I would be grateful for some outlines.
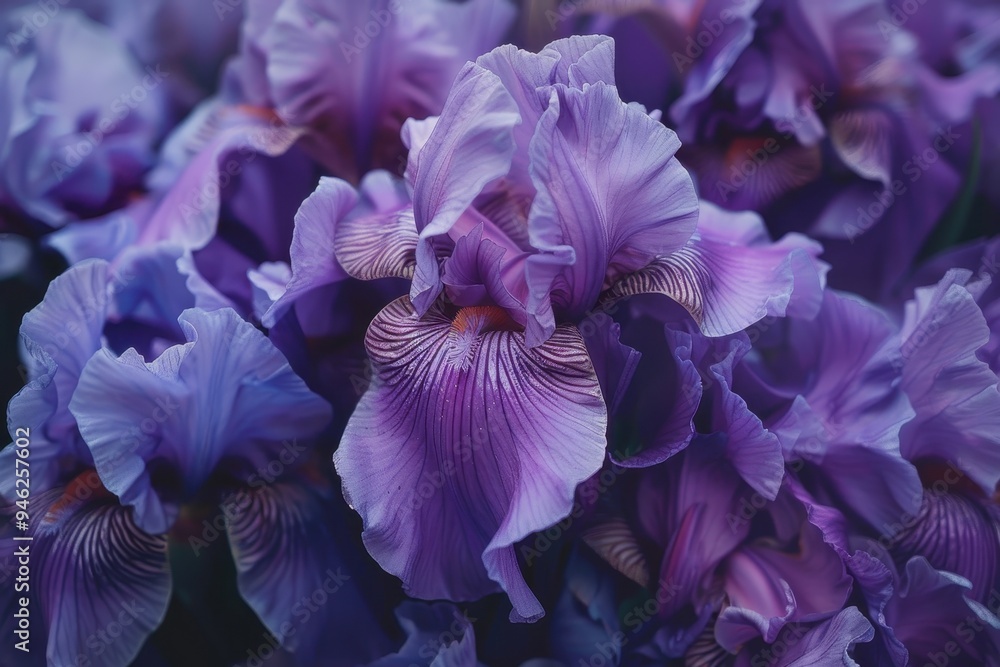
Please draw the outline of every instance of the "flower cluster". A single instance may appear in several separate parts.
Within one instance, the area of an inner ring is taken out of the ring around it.
[[[0,451],[0,665],[100,667],[187,665],[630,667],[1000,665],[1000,169],[1000,6],[991,0],[286,0],[14,1],[0,11],[0,277],[20,328],[5,339],[10,445]]]

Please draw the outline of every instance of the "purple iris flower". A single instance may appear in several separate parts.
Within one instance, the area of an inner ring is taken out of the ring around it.
[[[333,645],[359,662],[383,654],[387,648],[359,596],[363,568],[344,553],[346,524],[330,479],[317,470],[311,439],[330,420],[330,408],[292,372],[286,360],[262,334],[227,308],[209,311],[192,307],[196,299],[177,267],[177,253],[141,254],[112,273],[104,260],[80,262],[55,280],[42,304],[26,316],[23,329],[30,383],[12,400],[8,414],[12,430],[23,422],[31,427],[33,572],[39,585],[32,588],[33,608],[41,610],[41,641],[51,664],[75,664],[79,655],[110,665],[127,665],[164,616],[172,587],[166,556],[168,537],[197,546],[180,512],[183,505],[213,503],[221,507],[243,597],[280,642],[312,665]],[[341,596],[307,623],[295,615],[302,598],[331,585]],[[131,605],[139,611],[123,636],[108,646],[88,640]],[[332,637],[325,622],[351,627],[363,621],[374,625],[368,632]],[[2,600],[10,625],[16,598],[12,590]],[[5,538],[2,558],[8,564],[18,543]],[[0,489],[8,502],[16,498],[12,481]],[[8,447],[0,456],[13,469],[14,448]],[[5,537],[15,534],[13,521],[5,524]]]
[[[79,465],[92,465],[92,459],[68,407],[86,362],[105,344],[115,349],[133,347],[142,354],[154,356],[184,337],[175,319],[182,311],[195,305],[195,297],[185,288],[184,279],[175,269],[176,255],[164,253],[128,261],[113,272],[104,262],[92,261],[75,266],[52,283],[43,302],[25,316],[20,330],[28,384],[9,404],[8,417],[11,424],[31,423],[37,426],[33,438],[32,480],[47,488],[81,472]],[[8,500],[12,498],[13,487],[5,480],[0,492]],[[0,457],[14,456],[13,450],[4,450]]]
[[[399,170],[406,154],[399,142],[399,128],[408,117],[421,118],[438,113],[462,64],[497,45],[513,19],[515,9],[505,0],[476,0],[460,3],[432,0],[401,2],[381,0],[322,2],[315,0],[253,0],[248,7],[248,18],[244,24],[240,57],[230,66],[223,88],[242,103],[272,109],[289,125],[311,129],[305,141],[313,156],[334,174],[355,182],[368,170],[376,168]]]
[[[767,343],[787,345],[785,351],[769,358],[769,363],[755,363],[740,388],[744,396],[753,396],[752,406],[782,441],[788,459],[810,461],[829,478],[830,492],[878,528],[920,508],[921,488],[914,464],[937,463],[956,466],[984,494],[991,495],[1000,477],[1000,458],[997,454],[1000,408],[996,373],[977,355],[990,341],[990,329],[976,298],[986,284],[967,271],[953,270],[936,285],[918,289],[899,323],[867,303],[834,293],[828,294],[816,322],[792,322]],[[856,482],[868,467],[859,461],[874,456],[884,461],[870,473],[893,483],[860,487]],[[822,371],[843,368],[853,372]]]
[[[197,305],[234,307],[244,314],[251,313],[252,290],[245,273],[262,262],[287,259],[291,225],[275,225],[274,220],[290,220],[299,202],[310,190],[318,172],[312,162],[293,146],[302,133],[276,122],[271,114],[248,109],[209,106],[175,131],[165,142],[158,164],[147,179],[148,193],[123,208],[98,219],[70,225],[47,239],[70,263],[97,257],[116,264],[127,254],[142,252],[156,254],[163,248],[182,250],[181,270],[200,286],[195,291],[206,298]]]
[[[756,345],[763,353],[737,372],[739,391],[780,441],[787,461],[814,468],[838,499],[836,507],[848,507],[875,526],[892,520],[904,513],[915,511],[919,504],[920,484],[916,470],[900,453],[900,429],[914,417],[914,409],[900,386],[901,354],[896,327],[886,315],[859,300],[828,291],[818,316],[812,320],[791,320],[776,323]]]
[[[375,559],[416,597],[469,600],[503,589],[513,601],[512,620],[537,619],[543,610],[520,574],[513,545],[525,536],[554,523],[568,512],[576,485],[596,472],[604,458],[606,409],[598,377],[616,374],[603,357],[593,361],[578,326],[597,305],[642,292],[666,294],[687,309],[707,334],[734,333],[770,312],[783,313],[789,304],[797,267],[810,256],[799,241],[771,244],[752,227],[720,224],[711,216],[700,219],[691,181],[675,159],[677,138],[639,107],[621,102],[613,86],[613,42],[605,38],[574,38],[555,42],[536,55],[504,46],[463,67],[440,117],[406,123],[402,134],[410,149],[405,184],[377,171],[364,180],[360,195],[344,181],[326,179],[299,211],[292,249],[292,277],[272,308],[275,313],[344,276],[412,278],[409,296],[393,302],[374,319],[366,338],[374,378],[349,423],[335,458],[349,501],[365,519],[365,542]],[[398,521],[400,506],[412,517]]]
[[[931,74],[923,77],[927,87],[927,102],[938,108],[940,114],[954,119],[964,129],[955,149],[943,155],[971,179],[977,179],[980,192],[1000,207],[1000,194],[990,184],[997,183],[1000,175],[1000,98],[995,87],[993,95],[970,100],[968,96],[957,94],[947,77],[952,74],[959,81],[982,82],[988,91],[1000,67],[1000,6],[983,0],[965,0],[951,3],[928,3],[920,7],[920,11],[908,12],[900,5],[889,4],[890,19],[881,26],[886,33],[905,31],[914,35],[917,40],[920,58]],[[971,101],[975,105],[971,110],[967,107]]]
[[[904,293],[907,297],[918,287],[938,283],[950,269],[965,269],[978,287],[972,293],[984,316],[989,330],[989,341],[977,349],[976,356],[986,362],[994,372],[1000,374],[1000,282],[996,279],[1000,270],[1000,237],[987,240],[978,240],[953,249],[933,258],[917,271],[910,281],[910,288]],[[899,304],[900,309],[906,304]]]
[[[80,12],[68,9],[56,13],[28,40],[14,44],[0,54],[0,88],[3,99],[0,115],[0,229],[39,233],[64,226],[69,222],[97,217],[124,205],[143,191],[143,176],[155,162],[155,148],[165,130],[165,100],[161,84],[170,73],[141,65],[109,28],[94,22]],[[0,19],[5,35],[17,35],[31,10],[5,12]]]
[[[677,323],[664,308],[636,301],[621,329],[621,340],[644,353],[610,428],[613,455],[622,465],[641,466],[638,489],[625,480],[587,516],[582,540],[612,568],[644,589],[652,609],[596,629],[593,620],[584,623],[586,636],[625,638],[621,649],[657,660],[679,657],[722,660],[731,655],[796,665],[784,652],[808,633],[838,656],[848,648],[860,664],[895,664],[932,659],[948,646],[974,662],[995,653],[997,621],[990,607],[998,582],[999,514],[991,497],[998,481],[1000,399],[996,374],[988,364],[991,334],[986,315],[991,286],[983,264],[992,246],[980,243],[941,259],[938,265],[978,264],[981,274],[954,269],[915,293],[896,318],[856,298],[832,292],[799,303],[794,316],[764,319],[741,334],[713,340]],[[621,600],[610,605],[612,615],[621,620]]]
[[[183,261],[183,271],[213,294],[208,307],[230,306],[248,318],[254,314],[255,285],[281,284],[282,265],[288,266],[294,211],[315,185],[322,168],[355,181],[375,165],[402,171],[404,147],[398,134],[403,121],[439,112],[454,77],[463,63],[495,45],[511,20],[513,9],[502,0],[478,0],[461,4],[435,0],[418,4],[374,1],[369,3],[251,2],[243,28],[240,55],[228,65],[219,94],[203,104],[166,140],[154,171],[145,180],[150,194],[126,208],[55,235],[49,242],[72,262],[95,256],[113,261],[128,247],[178,246],[191,252]]]
[[[238,613],[257,616],[278,661],[311,667],[518,664],[522,667],[985,664],[1000,667],[1000,239],[954,247],[918,266],[935,244],[973,235],[963,224],[992,214],[1000,123],[1000,13],[992,0],[842,0],[357,0],[81,1],[72,8],[14,0],[1,12],[0,229],[42,239],[70,262],[20,328],[27,385],[9,402],[8,431],[31,439],[31,526],[18,525],[18,477],[0,475],[0,633],[13,637],[22,594],[30,597],[34,646],[27,660],[9,641],[0,647],[0,664],[144,664],[160,651],[158,628],[193,610],[184,562],[206,549],[232,573]],[[11,586],[24,534],[32,538],[31,591]],[[24,271],[19,241],[0,238],[0,274]],[[0,449],[0,468],[16,471],[17,447]],[[93,642],[117,624],[120,636]]]
[[[697,430],[695,420],[702,402],[720,406],[700,428],[703,434],[719,433],[748,434],[749,423],[743,418],[748,412],[742,398],[732,392],[733,372],[762,333],[774,325],[777,311],[796,318],[814,318],[821,305],[828,266],[817,258],[821,250],[817,243],[792,233],[771,246],[773,253],[788,253],[787,276],[790,288],[782,299],[780,308],[769,309],[768,315],[747,330],[728,337],[712,339],[705,336],[678,308],[667,308],[657,296],[633,300],[631,308],[622,318],[621,340],[641,354],[641,361],[635,366],[633,382],[620,403],[623,407],[612,426],[616,441],[612,455],[617,464],[628,467],[645,467],[659,463],[683,449]],[[781,480],[781,456],[771,445],[755,437],[748,437],[730,451],[735,464],[746,476],[746,481],[772,499]],[[726,231],[732,238],[743,238],[748,247],[761,249],[770,243],[761,218],[752,212],[733,213],[702,201],[699,226],[704,230]],[[762,449],[749,445],[750,439],[758,442]],[[702,238],[712,238],[705,231]]]
[[[160,83],[165,91],[171,121],[177,121],[215,90],[223,63],[235,52],[242,15],[242,3],[206,3],[195,0],[154,0],[139,4],[114,0],[75,0],[71,3],[43,4],[30,0],[11,0],[4,6],[11,9],[18,8],[11,32],[5,34],[5,46],[14,51],[21,49],[50,24],[51,19],[67,8],[80,11],[93,21],[107,27],[135,56],[143,68],[148,66],[167,75]]]
[[[697,436],[685,450],[660,465],[626,472],[601,501],[602,507],[583,531],[583,541],[607,563],[603,568],[578,553],[567,571],[567,585],[577,603],[571,607],[556,607],[556,619],[567,631],[554,641],[556,652],[586,662],[599,653],[613,664],[652,665],[679,658],[694,664],[797,664],[805,656],[848,656],[874,637],[873,625],[854,604],[854,584],[849,567],[831,541],[831,536],[807,511],[786,482],[771,502],[744,482],[728,459],[726,435]]]
[[[655,661],[679,656],[721,659],[730,654],[763,659],[772,646],[794,644],[807,631],[823,637],[822,650],[842,653],[858,642],[871,641],[872,627],[857,610],[843,612],[853,588],[841,555],[827,545],[823,530],[807,521],[806,512],[784,483],[786,468],[780,438],[768,430],[735,388],[734,376],[745,364],[750,348],[781,320],[770,317],[733,336],[710,340],[651,303],[638,303],[622,328],[622,340],[644,353],[611,428],[612,451],[622,465],[639,468],[639,482],[622,481],[626,493],[596,509],[591,526],[584,529],[584,541],[621,574],[641,585],[650,598],[648,610],[639,605],[621,630],[632,650]],[[807,320],[816,316],[822,298],[819,289],[804,289],[791,310]],[[831,617],[848,612],[854,620],[843,629]],[[829,624],[837,628],[828,635],[819,630]],[[823,272],[813,272],[814,288]]]
[[[106,487],[135,510],[137,524],[151,534],[166,532],[176,519],[180,504],[198,491],[235,447],[248,465],[258,467],[281,452],[282,441],[314,434],[329,420],[329,408],[307,390],[263,336],[229,310],[206,312],[194,310],[183,312],[179,320],[187,343],[169,347],[148,363],[132,347],[120,356],[104,350],[95,354],[84,368],[69,406]],[[278,417],[297,404],[295,421]],[[214,396],[199,396],[197,389],[215,386]],[[156,416],[137,430],[143,415]],[[120,401],[130,393],[134,398],[125,406]],[[118,404],[116,411],[107,410],[111,404]],[[205,355],[215,355],[211,364]],[[154,418],[169,412],[167,418]]]
[[[900,665],[907,651],[921,656],[943,638],[933,633],[953,628],[971,608],[978,616],[998,584],[999,514],[991,499],[1000,476],[1000,398],[997,375],[980,355],[988,350],[990,328],[979,304],[989,279],[963,270],[951,270],[934,285],[918,288],[898,321],[862,301],[830,293],[815,323],[790,322],[761,344],[762,357],[746,369],[737,385],[782,443],[787,460],[814,504],[837,508],[845,537],[838,542],[873,608],[893,609],[897,617],[870,615],[879,627],[879,649]],[[955,603],[947,613],[919,615],[903,599],[927,585],[931,591],[947,588]],[[989,652],[994,639],[987,633],[961,649],[974,656]],[[872,546],[859,551],[854,537],[867,539]],[[885,568],[872,563],[868,552],[889,563]]]
[[[156,333],[148,341],[170,339],[172,328],[159,326],[158,309],[171,306],[171,290],[146,292],[148,286],[131,280],[139,275],[151,276],[156,267],[134,267],[134,272],[110,275],[104,262],[87,262],[71,269],[52,283],[43,303],[26,315],[22,329],[29,383],[11,402],[7,414],[12,438],[18,437],[17,428],[23,424],[30,440],[32,561],[37,577],[31,591],[34,608],[41,610],[39,644],[46,648],[27,655],[35,662],[23,663],[24,654],[15,651],[9,642],[2,648],[5,661],[15,664],[77,663],[78,654],[91,661],[86,640],[119,616],[126,604],[140,611],[105,656],[109,664],[127,664],[166,612],[170,589],[165,537],[146,534],[136,526],[131,513],[105,489],[93,468],[93,460],[68,407],[86,361],[102,347],[102,332],[120,325]],[[3,563],[15,562],[13,504],[5,512]],[[0,603],[5,610],[4,632],[13,633],[12,620],[17,596],[11,587]],[[12,475],[1,490],[5,503],[13,503],[17,497]],[[15,448],[9,446],[0,453],[5,468],[14,469]]]
[[[994,665],[1000,652],[1000,623],[997,619],[1000,603],[995,587],[986,604],[978,603],[970,592],[972,587],[967,579],[947,571],[935,569],[923,557],[913,557],[895,579],[898,592],[886,606],[886,621],[893,628],[895,637],[906,647],[909,663],[899,662],[895,664],[925,664],[940,661],[942,655],[954,657],[958,663]]]
[[[904,31],[885,34],[878,27],[890,17],[882,1],[872,0],[819,6],[806,2],[767,0],[752,14],[739,41],[712,43],[692,65],[685,92],[670,110],[683,138],[698,138],[699,147],[684,157],[696,170],[704,196],[723,205],[763,210],[774,229],[797,229],[823,239],[828,261],[833,264],[832,285],[879,297],[902,277],[932,228],[960,190],[960,172],[942,158],[964,134],[958,125],[970,116],[975,99],[992,96],[1000,85],[1000,71],[991,68],[946,80],[922,67]],[[926,100],[931,97],[952,99],[952,113],[943,113]]]
[[[938,569],[924,555],[900,552],[892,534],[866,535],[857,523],[851,522],[839,510],[817,501],[796,480],[789,480],[790,487],[807,508],[812,521],[824,531],[828,543],[840,554],[857,584],[863,606],[876,631],[874,640],[858,648],[857,655],[862,664],[908,665],[939,662],[944,655],[971,664],[991,664],[1000,646],[1000,623],[997,619],[1000,602],[994,589],[980,602],[972,581],[946,568]],[[984,528],[966,512],[933,526],[925,525],[917,529],[931,542],[925,542],[923,550],[932,559],[939,559],[941,551],[933,545],[962,539],[960,534]],[[946,474],[937,480],[945,489],[955,481]],[[939,497],[947,499],[946,490],[935,490]],[[903,520],[912,526],[914,517],[904,516]],[[997,529],[989,526],[981,537]]]
[[[986,56],[967,57],[964,68],[933,70],[924,65],[908,24],[898,28],[883,0],[858,0],[830,5],[797,0],[713,0],[708,2],[586,3],[587,10],[601,12],[573,29],[608,29],[605,24],[659,46],[642,49],[622,70],[654,72],[632,89],[635,98],[668,110],[685,146],[677,157],[693,171],[702,197],[733,210],[749,208],[763,212],[772,231],[801,231],[824,241],[834,286],[880,299],[903,277],[932,229],[961,191],[961,174],[968,170],[976,141],[970,120],[1000,89],[1000,69]],[[948,5],[967,25],[976,12]]]

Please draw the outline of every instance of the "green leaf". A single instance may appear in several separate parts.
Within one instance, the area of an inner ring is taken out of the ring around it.
[[[972,216],[982,173],[982,134],[980,124],[977,119],[973,125],[973,146],[968,165],[962,179],[962,187],[925,244],[918,257],[922,260],[961,243]]]

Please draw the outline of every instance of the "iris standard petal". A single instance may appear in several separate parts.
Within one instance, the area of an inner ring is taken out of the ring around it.
[[[551,42],[537,53],[522,50],[508,44],[478,57],[477,64],[497,75],[515,102],[522,122],[514,128],[514,138],[517,150],[514,154],[510,170],[502,186],[510,194],[517,194],[530,200],[535,193],[529,172],[529,146],[541,116],[548,107],[552,86],[556,84],[581,89],[585,83],[599,83],[614,84],[614,41],[605,36],[572,36]]]
[[[29,356],[29,362],[43,368],[49,359],[54,366],[53,378],[58,405],[45,429],[48,439],[57,442],[67,437],[74,428],[73,420],[68,411],[68,406],[85,364],[101,346],[103,329],[109,310],[109,269],[106,261],[92,260],[75,265],[51,283],[41,304],[25,315],[20,332]]]
[[[639,110],[622,102],[613,86],[597,82],[582,89],[562,88],[552,94],[547,111],[542,115],[529,148],[532,180],[537,190],[528,221],[531,244],[543,254],[527,259],[526,275],[529,287],[529,343],[542,342],[554,326],[553,307],[571,319],[581,317],[596,301],[607,280],[642,268],[659,255],[668,255],[682,248],[696,226],[698,203],[690,177],[673,155],[680,146],[675,134]]]
[[[282,293],[275,300],[265,315],[263,323],[270,328],[303,293],[331,284],[347,277],[345,270],[338,264],[334,248],[334,234],[338,224],[357,204],[358,196],[350,185],[339,179],[323,177],[315,190],[301,205],[295,216],[294,229],[290,251],[291,265],[291,276]]]
[[[25,315],[21,326],[21,337],[26,353],[28,383],[11,400],[8,407],[7,424],[12,440],[18,428],[28,428],[32,445],[32,481],[36,488],[47,489],[63,481],[63,474],[72,474],[80,464],[90,464],[92,459],[79,437],[74,419],[68,407],[85,364],[101,348],[103,328],[109,311],[108,264],[100,260],[89,260],[76,265],[52,281],[41,304]],[[12,473],[0,479],[0,497],[13,503],[15,478]],[[0,449],[0,462],[14,471],[15,447]]]
[[[514,151],[513,129],[521,120],[516,104],[498,76],[476,64],[468,63],[459,74],[440,117],[414,163],[408,166],[408,172],[412,167],[414,220],[420,235],[416,253],[416,268],[411,289],[411,297],[418,312],[426,313],[441,290],[440,271],[432,239],[448,232],[487,184],[508,173]]]
[[[433,0],[399,3],[382,0],[366,0],[359,2],[319,2],[315,0],[284,0],[260,39],[273,105],[287,122],[315,128],[310,140],[318,143],[317,155],[336,175],[356,182],[369,169],[395,169],[401,156],[400,127],[407,118],[423,118],[440,112],[454,78],[464,64],[497,44],[514,17],[514,8],[505,0],[475,0],[460,4]]]
[[[293,372],[280,352],[258,331],[230,309],[207,312],[188,309],[179,319],[188,343],[171,347],[148,363],[132,348],[117,358],[107,349],[95,355],[86,367],[70,406],[106,487],[135,510],[137,525],[152,533],[166,532],[176,516],[177,502],[195,493],[225,457],[259,464],[285,440],[315,435],[330,419],[330,406],[306,388],[304,382]],[[157,488],[152,481],[153,471],[177,480],[178,488]]]

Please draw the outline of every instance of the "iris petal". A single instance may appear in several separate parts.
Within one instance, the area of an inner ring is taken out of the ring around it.
[[[906,562],[902,585],[886,610],[886,616],[895,633],[907,648],[911,664],[933,663],[944,647],[953,643],[958,651],[958,664],[989,664],[986,659],[996,656],[1000,650],[1000,621],[989,608],[968,598],[971,586],[968,580],[953,574],[936,570],[924,558],[917,556]]]
[[[85,369],[70,406],[106,487],[135,509],[137,524],[150,533],[166,532],[176,515],[177,507],[152,485],[150,463],[166,464],[182,482],[184,488],[175,490],[182,498],[197,491],[223,458],[229,456],[259,465],[266,462],[267,453],[281,448],[281,441],[315,435],[330,419],[329,405],[307,389],[278,350],[263,335],[229,309],[207,312],[191,309],[178,318],[189,342],[169,348],[148,364],[133,348],[116,358],[107,349],[95,355]]]
[[[800,540],[800,549],[794,553],[787,553],[765,545],[744,546],[726,561],[725,588],[731,605],[721,613],[715,628],[720,644],[732,650],[758,633],[768,642],[773,642],[786,623],[794,621],[810,621],[830,617],[842,608],[852,589],[852,582],[839,555],[824,542],[821,531],[809,523],[803,525]]]
[[[1000,478],[1000,396],[997,376],[976,353],[989,342],[991,331],[975,298],[979,288],[966,270],[953,270],[946,274],[938,284],[916,290],[915,298],[907,304],[902,334],[902,386],[914,407],[916,417],[902,429],[901,448],[904,457],[913,461],[923,458],[939,459],[953,463],[980,485],[985,493],[992,494]]]
[[[820,247],[793,233],[775,243],[764,242],[758,237],[748,237],[745,222],[740,222],[740,217],[703,202],[697,231],[686,245],[671,254],[660,256],[634,273],[626,275],[604,292],[602,299],[606,302],[642,293],[657,293],[666,295],[685,307],[706,336],[721,336],[738,332],[768,315],[784,315],[797,298],[814,301],[822,286],[825,272],[822,263],[815,260]],[[804,291],[804,297],[796,296],[797,288]]]
[[[228,524],[229,538],[237,571],[240,592],[271,632],[282,640],[283,647],[308,659],[334,650],[340,658],[359,664],[383,653],[385,640],[376,630],[378,623],[366,602],[358,572],[344,556],[343,544],[348,541],[347,528],[332,501],[332,490],[305,477],[292,477],[266,486],[260,479],[229,499],[228,504],[233,509]]]
[[[395,614],[407,637],[399,651],[371,663],[368,667],[477,667],[475,635],[470,619],[460,613],[456,607],[448,603],[436,603],[429,605],[413,601],[406,601],[397,608]]]
[[[791,633],[788,644],[792,647],[776,664],[780,667],[807,667],[824,664],[835,659],[837,664],[846,667],[860,667],[858,663],[850,657],[849,653],[857,644],[870,642],[874,637],[874,628],[857,607],[847,607],[832,618],[807,631],[800,638]]]
[[[681,248],[695,230],[698,204],[690,177],[673,156],[680,145],[675,135],[641,111],[622,102],[613,87],[599,82],[580,90],[568,88],[552,93],[548,109],[542,116],[530,145],[531,173],[537,192],[528,220],[531,244],[543,254],[528,259],[526,272],[530,290],[528,339],[532,345],[544,339],[554,326],[553,306],[570,318],[579,318],[597,301],[608,275],[616,276],[642,268],[658,255],[669,254]]]
[[[924,500],[918,513],[907,521],[900,531],[892,536],[890,550],[898,565],[903,565],[913,556],[922,556],[936,569],[951,572],[966,578],[972,583],[972,596],[983,602],[998,583],[1000,556],[1000,517],[996,508],[988,504],[983,504],[959,492],[939,493],[925,490]]]
[[[147,534],[137,527],[129,509],[121,506],[101,486],[92,470],[78,478],[77,484],[64,488],[58,487],[33,498],[32,542],[13,541],[14,523],[6,523],[0,555],[6,563],[22,547],[30,544],[30,604],[44,621],[47,637],[45,652],[49,665],[78,665],[84,657],[92,664],[123,667],[131,663],[148,636],[165,617],[171,589],[166,538]],[[0,602],[4,610],[4,633],[13,638],[15,596],[13,582]],[[7,641],[0,651],[2,657],[8,650],[17,656],[6,655],[5,664],[24,664],[24,653],[12,651],[13,641]]]
[[[513,545],[531,533],[550,526],[570,513],[575,487],[598,470],[604,458],[606,414],[599,383],[579,333],[571,326],[560,326],[547,344],[531,349],[499,308],[464,308],[452,318],[436,307],[419,319],[407,298],[394,301],[374,319],[365,341],[375,370],[374,380],[352,416],[334,459],[350,504],[361,514],[365,525],[363,537],[370,553],[387,571],[401,578],[408,593],[416,597],[471,600],[503,588],[513,601],[512,620],[538,619],[543,610],[520,575]]]
[[[431,241],[434,237],[446,234],[487,185],[508,172],[514,152],[513,129],[521,120],[514,100],[495,74],[470,62],[459,74],[439,119],[413,164],[408,165],[409,172],[412,168],[414,216],[420,236],[416,254],[417,265],[411,289],[411,297],[418,312],[425,313],[441,290],[439,264]]]

